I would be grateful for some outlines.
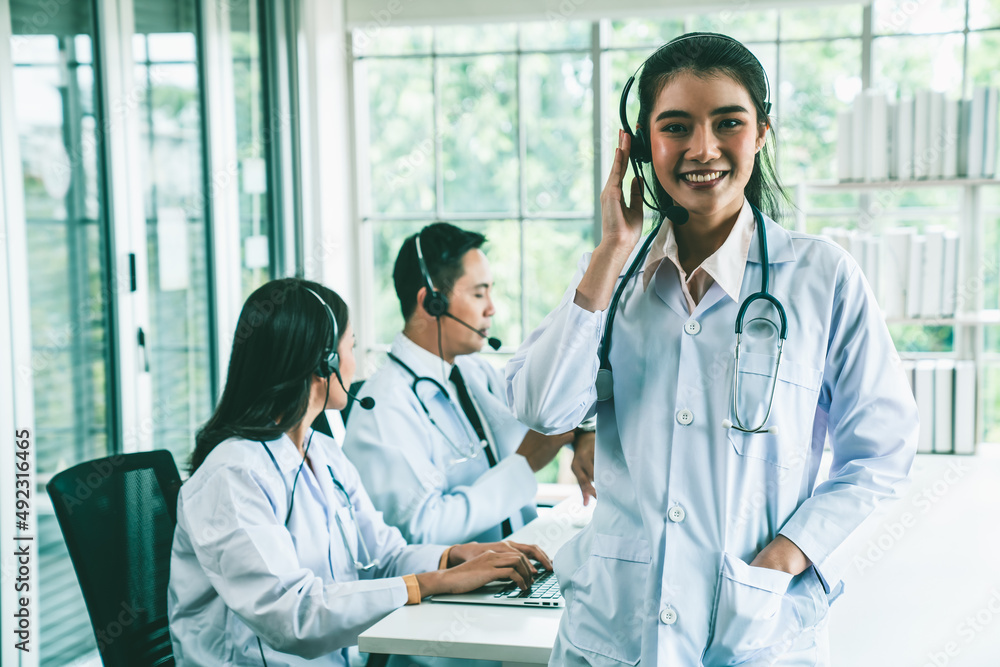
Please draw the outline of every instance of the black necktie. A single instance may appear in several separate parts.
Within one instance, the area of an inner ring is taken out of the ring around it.
[[[497,461],[489,445],[484,428],[457,365],[453,365],[450,379],[456,386],[460,406],[483,445],[490,468],[495,466]],[[509,519],[504,519],[502,523],[502,534],[504,538],[512,534],[512,527]]]

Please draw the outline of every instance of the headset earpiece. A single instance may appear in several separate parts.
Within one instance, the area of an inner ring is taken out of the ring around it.
[[[449,300],[445,294],[435,288],[431,279],[430,274],[423,256],[420,239],[422,234],[418,233],[415,239],[416,250],[419,265],[424,283],[427,289],[422,304],[425,311],[433,317],[438,318],[443,316],[448,312]]]
[[[630,157],[643,164],[651,163],[651,147],[649,137],[641,124],[637,123],[630,152]]]
[[[433,317],[438,318],[443,316],[447,313],[449,305],[447,297],[440,291],[428,286],[422,304],[425,310]]]
[[[332,339],[325,347],[320,360],[314,372],[319,377],[326,379],[335,374],[339,375],[339,354],[337,350],[337,342],[339,338],[339,329],[332,310],[327,302],[318,294],[308,287],[303,287],[318,300],[325,310],[331,323]]]
[[[635,81],[635,75],[629,78],[624,87],[620,100],[620,120],[624,131],[632,137],[629,158],[640,163],[651,163],[651,149],[648,136],[640,121],[637,122],[635,132],[632,131],[627,117],[626,106],[629,92]]]

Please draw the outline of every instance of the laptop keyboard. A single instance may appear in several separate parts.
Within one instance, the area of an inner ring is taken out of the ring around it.
[[[552,571],[541,571],[537,574],[529,591],[522,591],[513,582],[494,595],[495,598],[521,598],[545,600],[557,600],[562,598],[557,578]]]

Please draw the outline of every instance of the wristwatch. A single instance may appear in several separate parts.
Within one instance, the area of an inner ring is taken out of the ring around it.
[[[596,432],[596,415],[587,419],[580,424],[576,427],[575,431],[580,432]]]

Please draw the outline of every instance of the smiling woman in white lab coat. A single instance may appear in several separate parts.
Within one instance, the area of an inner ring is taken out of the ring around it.
[[[225,389],[216,411],[198,435],[192,459],[192,475],[180,488],[167,609],[177,665],[345,665],[360,633],[393,610],[435,593],[467,591],[507,575],[525,588],[535,571],[528,556],[549,567],[548,559],[537,547],[512,543],[408,546],[396,528],[387,526],[373,506],[355,470],[336,442],[308,427],[325,407],[342,409],[349,399],[343,387],[354,375],[353,339],[346,305],[334,292],[314,282],[285,278],[262,286],[249,297],[239,318]]]
[[[915,451],[917,412],[880,311],[856,263],[838,247],[822,239],[785,230],[758,209],[775,216],[780,193],[768,156],[769,94],[763,67],[743,45],[725,36],[692,33],[664,46],[646,61],[638,85],[640,108],[636,133],[622,132],[602,199],[603,236],[595,251],[585,256],[560,305],[525,342],[507,367],[509,398],[520,420],[544,433],[566,430],[596,412],[598,425],[595,482],[600,498],[592,521],[555,559],[567,606],[550,664],[749,665],[829,665],[826,616],[853,555],[848,541],[906,479]],[[640,246],[644,194],[666,220]],[[634,178],[627,206],[621,186],[631,155],[636,172],[645,164],[647,189]],[[833,452],[830,479],[815,483],[826,438]],[[752,295],[766,290],[769,296],[752,299],[743,315],[739,308]]]

